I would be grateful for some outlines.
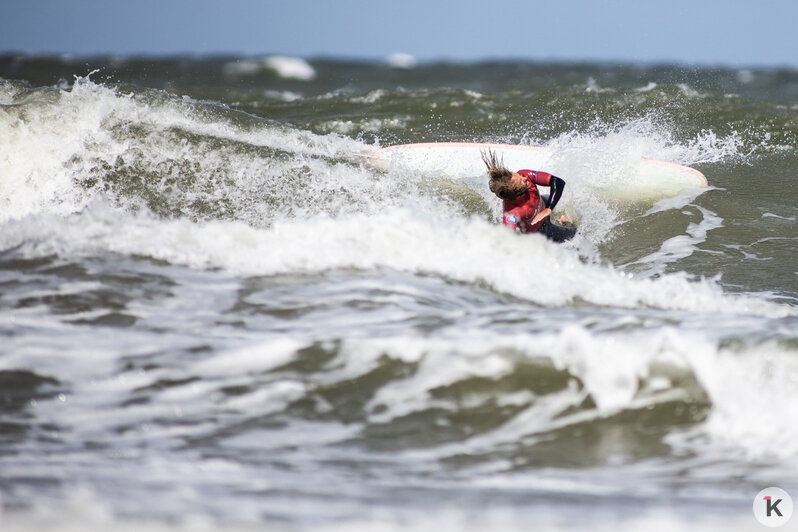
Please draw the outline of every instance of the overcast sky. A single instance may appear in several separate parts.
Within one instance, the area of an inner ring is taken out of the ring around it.
[[[280,0],[135,0],[4,0],[0,15],[0,52],[49,53],[82,55],[189,54],[233,53],[247,55],[281,54],[310,58],[318,56],[379,59],[398,52],[409,53],[421,61],[443,59],[468,61],[490,58],[554,60],[591,60],[633,62],[669,62],[739,66],[789,66],[798,69],[798,0],[483,0]]]

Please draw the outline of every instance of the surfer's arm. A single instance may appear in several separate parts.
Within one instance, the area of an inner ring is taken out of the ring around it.
[[[519,170],[518,173],[528,178],[533,183],[537,185],[550,187],[549,199],[546,203],[546,207],[553,209],[559,201],[565,186],[565,181],[562,179],[547,172],[530,170]]]
[[[554,208],[560,199],[565,185],[565,181],[557,176],[550,175],[549,185],[550,191],[549,199],[546,206],[550,209]]]

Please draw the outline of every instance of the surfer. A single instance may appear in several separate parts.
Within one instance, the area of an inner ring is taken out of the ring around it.
[[[498,158],[496,153],[489,149],[481,153],[482,159],[487,168],[489,176],[489,188],[496,196],[503,200],[503,224],[523,233],[539,232],[555,242],[562,242],[573,237],[577,229],[565,215],[560,216],[560,222],[564,225],[558,225],[551,222],[549,216],[561,197],[565,184],[565,180],[546,172],[523,169],[513,173],[503,165],[503,161]],[[548,186],[551,193],[547,196],[541,196],[536,186]]]

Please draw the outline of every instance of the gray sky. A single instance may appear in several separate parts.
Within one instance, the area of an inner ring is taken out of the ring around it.
[[[0,11],[0,52],[95,54],[193,54],[234,53],[248,55],[280,54],[308,57],[382,58],[396,52],[408,53],[421,60],[441,59],[466,60],[501,58],[643,62],[665,61],[692,64],[712,64],[736,66],[763,66],[784,65],[798,68],[798,0],[528,0],[392,0],[137,0],[133,2],[113,0],[5,0]]]

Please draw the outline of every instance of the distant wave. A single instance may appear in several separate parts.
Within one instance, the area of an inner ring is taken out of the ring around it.
[[[390,66],[394,68],[400,68],[407,69],[414,68],[417,64],[417,59],[413,56],[409,54],[405,53],[395,53],[388,56],[385,61]]]
[[[282,78],[309,81],[315,79],[316,75],[316,71],[308,62],[301,58],[284,56],[270,56],[270,57],[255,59],[246,59],[228,63],[225,66],[225,71],[228,75],[235,76],[251,76],[266,71],[272,71]]]

